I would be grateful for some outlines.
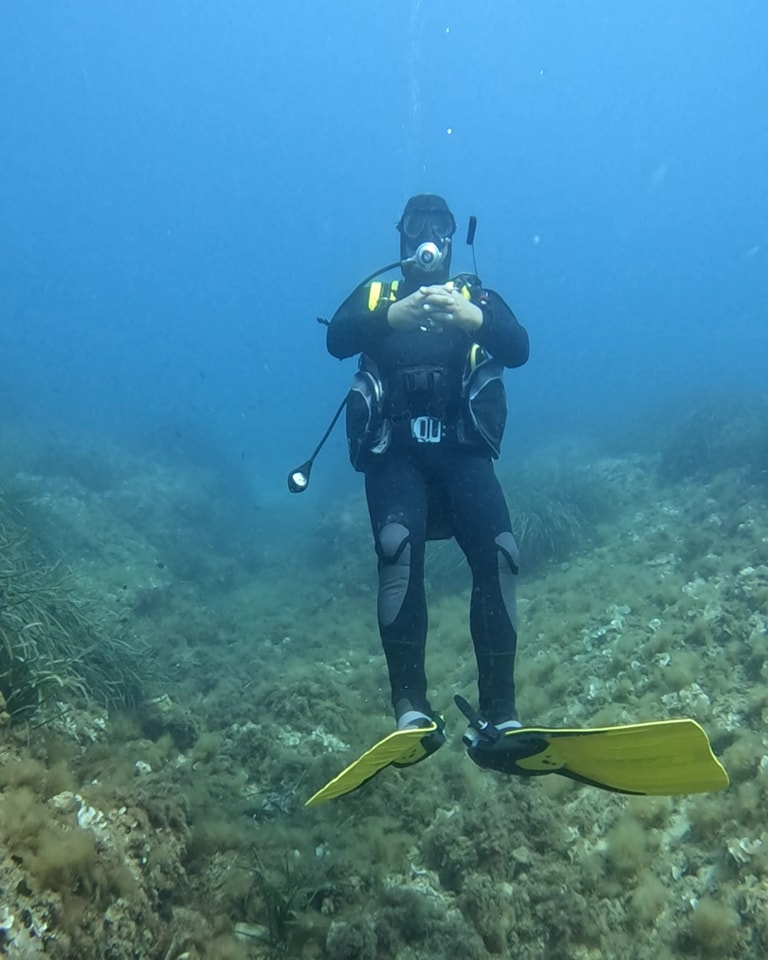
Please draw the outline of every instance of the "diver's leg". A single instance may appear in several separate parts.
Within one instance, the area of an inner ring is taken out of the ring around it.
[[[378,561],[379,584],[377,610],[379,630],[388,666],[393,704],[400,726],[406,726],[409,713],[432,715],[427,696],[427,681],[425,671],[425,649],[427,629],[427,608],[424,584],[424,566],[427,495],[425,479],[407,456],[390,451],[366,471],[366,494]]]
[[[516,589],[519,557],[517,545],[511,530],[508,508],[490,459],[477,452],[459,448],[455,453],[446,483],[453,516],[456,539],[466,556],[472,573],[470,627],[478,669],[479,711],[491,723],[504,725],[518,719],[515,700],[514,667],[517,640],[516,617]]]

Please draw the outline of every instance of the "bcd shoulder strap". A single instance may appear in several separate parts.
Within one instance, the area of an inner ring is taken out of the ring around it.
[[[399,286],[399,281],[395,280],[389,282],[375,281],[371,283],[369,287],[368,304],[368,309],[372,312],[378,308],[396,300]]]

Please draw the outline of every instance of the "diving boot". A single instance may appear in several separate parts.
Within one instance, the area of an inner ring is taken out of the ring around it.
[[[395,706],[395,710],[398,732],[424,728],[425,734],[413,745],[413,749],[393,762],[394,766],[400,767],[409,766],[425,759],[436,751],[446,742],[445,733],[445,722],[442,716],[432,713],[429,707],[423,710],[415,708],[409,699],[400,699]]]

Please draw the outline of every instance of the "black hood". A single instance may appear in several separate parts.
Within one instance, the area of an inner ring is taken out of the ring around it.
[[[400,256],[402,261],[406,261],[414,255],[421,244],[434,243],[442,254],[439,267],[431,271],[424,271],[413,263],[404,263],[402,269],[405,277],[415,283],[443,283],[450,277],[451,240],[456,228],[455,220],[445,200],[441,196],[430,194],[421,194],[410,198],[397,225],[400,236]]]

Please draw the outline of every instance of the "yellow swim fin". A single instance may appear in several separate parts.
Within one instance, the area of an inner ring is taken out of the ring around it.
[[[427,726],[394,731],[382,739],[325,785],[306,801],[305,806],[312,806],[338,797],[351,792],[361,786],[390,765],[401,767],[412,765],[419,762],[437,750],[445,742],[443,718],[437,718]]]
[[[586,729],[558,729],[531,727],[502,731],[500,736],[492,741],[481,737],[467,752],[478,765],[507,773],[529,776],[557,773],[577,781],[614,792],[642,795],[679,795],[706,792],[723,789],[729,785],[728,775],[713,753],[706,733],[698,723],[689,718],[610,727]]]

